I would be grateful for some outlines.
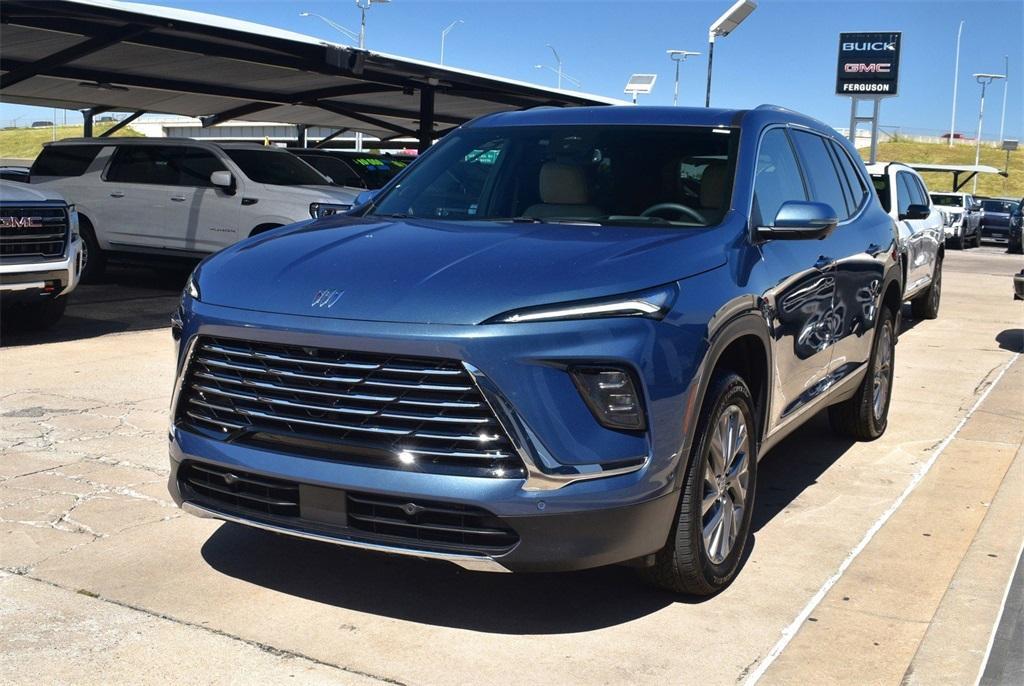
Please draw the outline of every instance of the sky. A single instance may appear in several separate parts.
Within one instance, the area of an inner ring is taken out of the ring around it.
[[[975,72],[1003,73],[1005,54],[1010,62],[1004,137],[1019,139],[1024,132],[1024,4],[1018,0],[962,0],[958,2],[903,0],[852,2],[845,0],[760,0],[758,8],[736,31],[716,43],[712,101],[713,106],[748,108],[764,103],[782,105],[820,119],[838,128],[849,125],[850,98],[834,95],[838,34],[842,31],[903,31],[899,96],[882,101],[881,125],[902,128],[904,132],[937,135],[949,130],[957,25],[964,19],[956,129],[972,137],[976,129],[980,88],[971,76]],[[564,72],[580,81],[582,91],[625,99],[623,88],[631,73],[658,73],[653,94],[640,98],[640,104],[672,104],[674,66],[664,51],[669,48],[700,51],[681,68],[680,104],[702,106],[707,66],[707,27],[731,4],[731,0],[636,2],[630,0],[464,1],[393,0],[390,4],[372,6],[367,19],[367,48],[437,62],[441,30],[455,19],[464,20],[447,35],[445,62],[449,65],[554,86],[555,74],[534,64],[555,65],[548,42],[561,54]],[[161,4],[253,21],[341,42],[348,40],[316,17],[299,17],[300,11],[316,12],[357,31],[360,15],[352,0],[157,0]],[[987,92],[984,138],[997,139],[1004,88],[998,83]],[[0,122],[17,117],[50,119],[53,111],[0,103]],[[69,114],[68,122],[81,119]]]

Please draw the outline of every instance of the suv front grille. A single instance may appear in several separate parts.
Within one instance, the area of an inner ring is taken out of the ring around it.
[[[68,222],[67,211],[63,208],[2,205],[0,209],[0,257],[9,259],[28,258],[56,259],[64,256],[68,230]]]
[[[466,475],[516,478],[525,475],[523,464],[467,371],[457,361],[431,358],[391,356],[230,339],[205,337],[198,339],[178,403],[178,420],[194,428],[213,432],[228,439],[321,458],[397,469]]]
[[[518,541],[518,535],[499,518],[483,509],[468,505],[307,486],[281,479],[256,475],[235,469],[186,460],[179,469],[178,480],[184,499],[222,512],[283,525],[301,531],[310,531],[374,542],[422,549],[445,550],[479,554],[497,554],[511,549]],[[304,493],[315,500],[316,509],[303,501]],[[325,507],[330,507],[329,514],[324,517]]]

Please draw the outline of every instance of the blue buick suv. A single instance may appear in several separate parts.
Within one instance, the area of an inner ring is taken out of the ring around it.
[[[878,202],[857,152],[829,126],[781,108],[764,106],[750,110],[624,107],[538,109],[484,116],[450,133],[371,199],[349,213],[286,226],[236,244],[209,258],[191,276],[172,327],[179,346],[170,435],[171,494],[190,513],[346,546],[449,561],[475,571],[569,571],[628,561],[652,582],[676,592],[708,596],[734,579],[749,543],[759,458],[814,414],[827,407],[833,428],[855,439],[872,440],[886,430],[901,289],[894,223]]]

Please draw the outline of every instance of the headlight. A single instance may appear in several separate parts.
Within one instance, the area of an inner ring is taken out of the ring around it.
[[[659,288],[617,296],[583,301],[578,301],[527,308],[502,314],[490,319],[486,323],[516,323],[613,317],[643,317],[661,320],[671,308],[678,294],[678,290],[674,283]]]
[[[70,232],[72,239],[73,240],[79,236],[79,219],[75,204],[69,204],[67,208],[68,217]]]
[[[183,299],[186,294],[191,298],[196,300],[200,300],[200,292],[195,279],[194,271],[193,274],[189,276],[188,280],[183,291]]]
[[[309,207],[310,216],[315,219],[321,218],[348,211],[352,206],[351,204],[329,203],[311,203]]]

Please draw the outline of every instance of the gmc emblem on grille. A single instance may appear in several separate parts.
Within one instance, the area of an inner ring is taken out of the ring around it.
[[[24,217],[0,216],[0,228],[41,228],[43,225],[42,217],[28,216]]]
[[[318,290],[315,294],[311,304],[312,307],[331,308],[340,298],[344,291],[332,290]]]

